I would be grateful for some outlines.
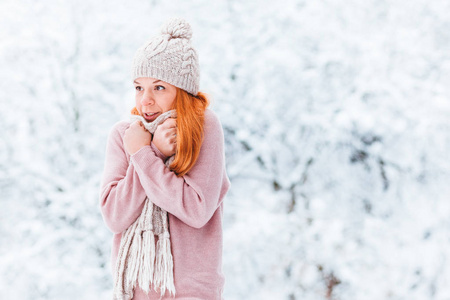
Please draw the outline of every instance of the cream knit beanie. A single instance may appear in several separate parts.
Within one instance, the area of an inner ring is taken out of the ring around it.
[[[199,88],[199,66],[197,53],[191,44],[192,30],[190,25],[186,20],[179,18],[172,18],[162,26],[160,34],[153,37],[137,50],[133,63],[133,80],[140,77],[150,77],[162,80],[182,89],[195,96],[197,95]]]

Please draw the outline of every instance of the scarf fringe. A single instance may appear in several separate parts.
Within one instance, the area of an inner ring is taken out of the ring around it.
[[[136,229],[139,223],[136,221],[124,232],[122,237],[118,255],[118,260],[116,264],[116,275],[113,294],[113,300],[131,300],[133,297],[133,290],[129,290],[127,280],[128,282],[127,273],[128,265],[126,259],[130,251],[130,246],[132,242],[133,234],[132,234]]]
[[[154,281],[155,281],[155,292],[156,290],[156,286],[159,286],[161,295],[164,295],[166,289],[175,297],[175,291],[173,275],[172,268],[173,270],[173,261],[171,252],[170,237],[169,233],[164,233],[159,235],[159,239],[157,243],[157,248],[156,252],[158,253],[156,264],[156,269]],[[157,273],[160,276],[156,276]]]
[[[127,270],[127,275],[129,275],[129,277],[126,282],[127,284],[128,289],[135,289],[137,281],[140,261],[139,260],[140,255],[141,251],[142,237],[141,235],[142,231],[138,229],[133,236],[133,240],[131,246],[130,252],[128,258],[128,263],[130,263],[129,267],[129,270]]]
[[[147,293],[150,291],[150,287],[153,283],[154,266],[155,258],[155,243],[154,232],[150,230],[143,232],[143,249],[141,253],[143,255],[139,258],[140,264],[139,273],[139,277],[138,279],[140,288]]]

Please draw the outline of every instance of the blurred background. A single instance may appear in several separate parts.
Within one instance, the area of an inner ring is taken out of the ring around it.
[[[225,299],[335,300],[427,299],[450,300],[450,2],[442,0],[381,1],[291,0],[275,1],[201,0],[182,1],[142,0],[117,1],[0,0],[0,7],[0,299],[110,299],[113,286],[110,261],[112,234],[103,222],[99,207],[99,186],[103,168],[107,135],[113,124],[127,117],[135,101],[130,72],[133,54],[171,16],[185,17],[193,27],[193,43],[199,54],[201,70],[201,90],[211,95],[211,107],[219,116],[225,132],[227,170],[232,186],[225,200],[223,269],[226,277]]]

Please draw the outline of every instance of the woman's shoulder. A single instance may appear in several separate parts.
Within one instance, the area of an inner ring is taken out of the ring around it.
[[[204,131],[205,137],[203,141],[207,146],[211,145],[215,147],[219,144],[222,144],[224,141],[224,131],[218,115],[217,113],[210,109],[206,109],[204,116]]]
[[[205,126],[212,129],[213,130],[218,130],[218,129],[222,130],[222,126],[219,118],[216,112],[215,112],[209,108],[206,108],[204,116]]]

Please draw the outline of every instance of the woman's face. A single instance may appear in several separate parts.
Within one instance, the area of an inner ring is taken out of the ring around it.
[[[139,77],[134,82],[136,93],[135,99],[136,101],[136,107],[142,117],[148,122],[152,122],[160,115],[165,112],[170,110],[175,99],[177,91],[176,87],[166,82],[154,78],[146,77]]]

